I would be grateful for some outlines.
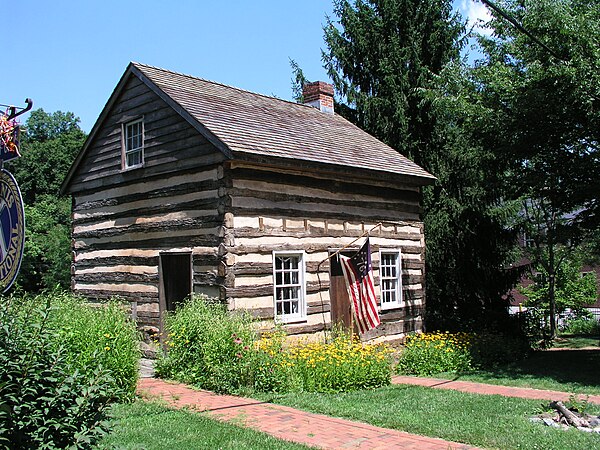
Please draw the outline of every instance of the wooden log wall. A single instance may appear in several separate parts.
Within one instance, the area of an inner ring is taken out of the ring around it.
[[[194,284],[199,290],[207,287],[223,285],[224,279],[218,275],[219,264],[218,247],[224,235],[223,221],[226,203],[223,179],[222,155],[191,126],[135,77],[131,77],[87,149],[87,153],[69,188],[73,196],[73,227],[72,231],[74,258],[72,283],[74,291],[93,299],[117,296],[132,301],[132,311],[140,326],[159,326],[159,256],[161,252],[191,252],[193,260]],[[121,124],[144,116],[144,168],[121,170]]]
[[[305,322],[285,325],[288,333],[295,335],[321,332],[330,326],[331,316],[329,296],[329,263],[323,263],[318,271],[319,263],[327,257],[329,250],[343,247],[381,221],[385,224],[371,235],[372,256],[377,293],[379,290],[379,248],[402,249],[403,307],[381,312],[382,325],[368,334],[366,339],[393,340],[402,338],[406,332],[422,330],[424,299],[424,242],[423,227],[420,217],[420,187],[380,181],[366,182],[352,181],[352,177],[328,179],[307,175],[308,171],[272,171],[246,167],[241,163],[228,164],[225,177],[228,190],[228,211],[225,222],[226,227],[222,249],[227,300],[231,309],[245,309],[261,320],[264,328],[272,328],[274,319],[272,261],[272,251],[291,250],[304,250],[306,254],[306,276],[307,318]]]

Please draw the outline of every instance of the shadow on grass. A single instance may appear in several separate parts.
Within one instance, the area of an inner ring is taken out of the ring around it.
[[[585,386],[592,386],[600,388],[600,350],[573,350],[563,349],[559,351],[536,351],[529,358],[514,362],[509,365],[477,372],[481,376],[491,379],[547,379],[563,384],[575,384]]]

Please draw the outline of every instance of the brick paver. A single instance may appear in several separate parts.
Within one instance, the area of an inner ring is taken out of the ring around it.
[[[497,395],[529,399],[543,400],[568,401],[571,394],[566,392],[516,387],[493,385],[475,382],[429,378],[425,378],[409,376],[396,376],[392,378],[392,383],[397,384],[403,384],[416,385],[434,388],[455,390],[465,392],[487,395]],[[578,394],[578,399],[583,400],[587,398],[590,403],[600,404],[600,395],[588,395]]]
[[[211,392],[195,390],[182,384],[170,383],[157,379],[144,378],[139,381],[138,391],[147,398],[161,398],[176,407],[186,407],[203,412],[216,419],[250,427],[262,431],[278,438],[324,449],[368,449],[389,450],[393,449],[424,450],[473,449],[473,447],[440,439],[425,437],[404,432],[377,427],[366,424],[301,411],[291,408],[246,398],[224,395],[218,395]]]

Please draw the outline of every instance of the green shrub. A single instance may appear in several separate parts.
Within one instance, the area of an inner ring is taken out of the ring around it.
[[[576,317],[569,319],[566,323],[564,327],[561,332],[565,334],[589,335],[594,336],[600,335],[600,322],[594,317],[590,314],[591,315],[580,315]]]
[[[57,344],[56,335],[48,325],[50,313],[50,298],[37,297],[33,299],[3,298],[0,305],[0,447],[15,448],[88,448],[107,431],[106,415],[108,404],[113,397],[112,387],[113,381],[109,373],[96,364],[85,374],[78,371],[70,361],[68,350]]]
[[[434,332],[436,333],[421,333],[408,335],[405,340],[405,347],[400,355],[397,370],[402,373],[425,376],[443,372],[456,372],[471,369],[471,358],[469,352],[469,346],[473,335],[465,333]]]
[[[256,335],[251,317],[246,314],[230,314],[224,305],[210,300],[203,296],[197,296],[179,307],[165,318],[165,330],[167,334],[165,341],[167,352],[160,357],[156,364],[156,372],[159,376],[197,385],[197,386],[218,392],[234,393],[251,385],[253,350]]]
[[[463,333],[435,332],[429,333],[410,334],[406,337],[404,349],[400,355],[397,370],[401,373],[426,376],[444,372],[463,372],[479,368],[491,367],[525,357],[529,349],[528,342],[524,339],[493,333]]]
[[[115,301],[100,305],[92,305],[67,293],[56,293],[51,296],[52,309],[48,326],[55,334],[57,343],[65,348],[67,361],[85,375],[90,376],[97,366],[101,366],[109,372],[113,380],[113,390],[116,399],[123,400],[134,398],[139,372],[139,337],[134,324],[127,316],[119,303]]]

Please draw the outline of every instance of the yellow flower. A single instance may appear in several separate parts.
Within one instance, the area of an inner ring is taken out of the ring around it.
[[[105,351],[109,351],[110,349],[109,345],[108,347],[107,345],[105,348]]]

